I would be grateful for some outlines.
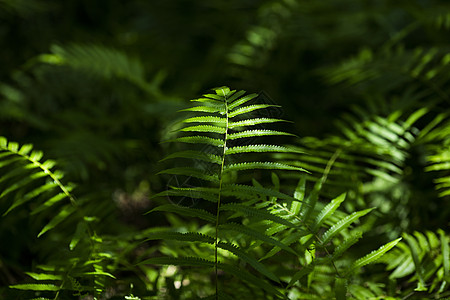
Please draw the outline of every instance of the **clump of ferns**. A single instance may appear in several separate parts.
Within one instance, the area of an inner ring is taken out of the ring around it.
[[[20,207],[24,207],[28,205],[29,215],[36,222],[47,222],[36,236],[41,239],[45,239],[44,247],[39,249],[49,260],[40,264],[31,272],[25,272],[34,281],[12,285],[11,288],[41,295],[41,299],[51,298],[56,299],[72,294],[91,294],[98,295],[102,293],[105,284],[104,277],[113,277],[106,269],[106,261],[110,258],[102,251],[101,238],[96,235],[91,223],[96,219],[84,214],[80,203],[72,194],[73,187],[62,183],[63,173],[53,170],[55,163],[51,160],[42,160],[43,152],[33,150],[32,145],[26,144],[21,146],[17,143],[8,141],[5,137],[0,137],[0,201],[8,207],[3,214],[4,218]],[[56,229],[69,234],[60,235],[48,232]]]
[[[257,159],[252,155],[262,153],[291,153],[296,151],[290,147],[269,143],[255,143],[256,138],[293,135],[283,131],[257,127],[261,125],[267,126],[284,120],[257,116],[256,111],[270,109],[274,104],[254,104],[249,101],[257,98],[256,94],[245,95],[245,91],[235,91],[223,86],[214,90],[216,94],[207,94],[193,101],[201,104],[184,110],[199,114],[182,121],[183,126],[177,131],[186,134],[170,141],[192,144],[191,149],[175,152],[164,159],[181,159],[183,166],[171,168],[159,172],[173,176],[171,182],[177,183],[157,195],[167,197],[171,203],[159,206],[152,210],[178,214],[183,217],[200,219],[202,224],[195,232],[183,228],[155,231],[149,234],[149,240],[163,239],[168,243],[181,242],[176,251],[171,251],[171,247],[161,247],[166,255],[149,258],[140,264],[175,265],[182,268],[203,267],[207,274],[213,270],[212,282],[215,287],[211,291],[197,295],[214,298],[225,297],[236,293],[236,282],[241,283],[248,294],[263,296],[267,299],[285,298],[294,286],[308,290],[298,283],[300,279],[309,277],[308,282],[313,282],[316,264],[326,268],[332,266],[331,273],[338,277],[337,283],[339,291],[345,290],[346,278],[357,269],[376,260],[396,244],[396,240],[358,260],[345,271],[340,271],[333,262],[361,237],[361,231],[347,229],[373,209],[368,209],[347,215],[336,210],[345,198],[343,194],[326,205],[318,203],[318,195],[333,162],[331,161],[323,177],[306,197],[306,181],[303,175],[293,196],[281,192],[278,176],[272,175],[273,188],[261,184],[253,177],[251,186],[241,181],[246,173],[263,170],[307,173],[304,169],[280,162]],[[335,247],[331,250],[327,250],[332,242]],[[191,199],[188,206],[185,199]],[[336,238],[342,235],[347,239]],[[196,268],[193,274],[200,272]]]

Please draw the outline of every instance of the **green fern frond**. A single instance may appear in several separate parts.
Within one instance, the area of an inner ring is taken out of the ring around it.
[[[157,265],[176,265],[181,266],[202,267],[214,267],[214,262],[208,260],[195,257],[176,257],[178,258],[172,257],[152,257],[154,258],[147,259],[138,263],[138,265],[152,264]]]
[[[192,217],[196,217],[205,220],[209,222],[214,222],[216,219],[214,215],[205,210],[200,209],[196,209],[188,207],[184,207],[176,205],[172,205],[168,204],[169,205],[162,205],[155,208],[146,213],[148,214],[152,212],[161,211],[165,212],[176,213],[187,216]]]
[[[213,175],[205,174],[204,171],[193,168],[185,167],[182,167],[178,168],[172,168],[161,171],[158,174],[182,175],[190,177],[193,177],[213,182],[218,182],[218,178],[217,175]]]
[[[252,126],[262,124],[271,124],[277,122],[288,122],[286,121],[281,119],[267,118],[252,118],[254,119],[249,119],[233,122],[229,122],[228,124],[228,128],[232,129],[241,127]]]
[[[333,214],[340,205],[345,199],[346,198],[346,194],[341,194],[340,196],[334,199],[320,211],[319,215],[316,218],[313,225],[312,230],[316,231],[329,216]]]
[[[181,122],[186,123],[211,123],[217,125],[225,126],[226,124],[227,119],[222,117],[208,116],[201,116],[197,117],[194,117],[185,119]]]
[[[291,228],[297,228],[294,224],[289,221],[269,212],[265,210],[255,208],[247,206],[237,203],[228,203],[230,204],[225,204],[220,207],[220,210],[227,211],[229,210],[244,214],[248,216],[255,217],[264,220],[269,220],[281,224],[285,225]]]
[[[10,288],[22,290],[37,291],[57,291],[61,290],[61,287],[51,284],[15,284],[17,285],[13,285],[9,286]]]
[[[404,233],[403,237],[407,242],[399,242],[395,248],[385,255],[382,259],[387,265],[387,270],[393,270],[389,278],[403,278],[413,275],[409,280],[417,285],[414,291],[426,291],[431,294],[434,290],[437,294],[447,291],[449,287],[448,283],[450,278],[445,275],[449,264],[448,259],[448,251],[449,243],[448,234],[441,230],[436,232],[428,231],[424,234],[420,232],[416,232],[412,235]],[[440,289],[436,291],[436,286]]]
[[[9,142],[5,137],[0,137],[0,154],[9,154],[0,157],[1,166],[3,174],[0,178],[0,188],[4,185],[6,186],[1,193],[0,199],[12,197],[13,201],[9,208],[3,215],[7,215],[14,209],[32,200],[37,199],[41,202],[30,212],[35,214],[59,203],[64,199],[68,199],[70,203],[62,207],[57,215],[51,218],[47,225],[42,229],[38,236],[40,236],[68,218],[77,208],[77,204],[75,199],[70,192],[71,188],[61,183],[62,173],[50,170],[54,167],[55,162],[50,160],[41,162],[42,152],[37,151],[33,151],[31,145],[25,145],[21,147],[15,142]],[[43,184],[40,180],[46,178],[49,180]],[[33,187],[34,184],[40,184],[36,187]],[[9,159],[12,155],[15,159]],[[20,198],[16,196],[20,194]]]
[[[347,272],[354,272],[364,266],[375,262],[380,258],[387,252],[397,245],[397,243],[403,238],[399,238],[386,244],[382,246],[377,250],[375,250],[363,257],[355,261],[350,268],[351,269]]]
[[[228,243],[220,242],[219,241],[218,246],[218,247],[226,250],[232,253],[242,260],[248,263],[249,264],[256,270],[268,278],[276,282],[280,282],[280,281],[277,276],[270,271],[262,264],[245,252],[238,247]]]
[[[243,97],[235,100],[234,97],[229,97],[231,98],[226,101],[230,104],[227,105],[229,110],[232,111],[236,108],[257,97],[259,95],[255,94],[250,94],[248,95]]]
[[[228,148],[226,149],[225,154],[226,155],[236,154],[247,153],[255,152],[260,153],[269,152],[290,153],[296,153],[300,152],[296,149],[282,146],[258,144],[258,145],[239,146]]]
[[[292,166],[285,164],[273,162],[246,162],[244,163],[240,163],[228,165],[224,167],[224,172],[236,171],[249,170],[261,169],[278,170],[287,170],[296,171],[307,172],[305,169],[297,167]]]
[[[215,240],[214,237],[206,235],[201,233],[193,232],[188,232],[184,233],[169,231],[161,231],[159,232],[154,232],[150,233],[146,240],[173,240],[191,242],[202,242],[212,244],[214,244]]]
[[[269,293],[269,294],[279,296],[277,297],[283,298],[283,295],[276,289],[275,289],[273,285],[269,284],[263,280],[244,270],[229,264],[221,263],[219,263],[218,266],[220,269],[238,278],[239,278],[245,282],[248,282],[252,284],[256,287],[264,290]]]
[[[299,201],[293,197],[278,191],[271,189],[262,187],[245,185],[235,184],[224,184],[222,187],[222,193],[225,195],[231,195],[229,196],[243,194],[258,195],[268,197],[272,197],[289,201]]]
[[[256,104],[258,105],[251,105],[239,108],[231,111],[228,115],[229,118],[231,118],[244,114],[255,111],[256,110],[263,109],[271,107],[281,107],[277,105],[260,104]]]
[[[188,151],[183,151],[175,152],[167,156],[160,161],[162,161],[169,160],[167,159],[182,158],[194,159],[219,164],[221,164],[221,159],[219,156],[209,153],[199,151],[191,150],[186,150]]]
[[[219,102],[219,104],[214,105],[210,104],[208,104],[212,106],[197,106],[185,109],[180,110],[180,112],[186,111],[189,112],[204,112],[211,113],[224,112],[223,109],[223,104]],[[205,99],[202,101],[210,101],[210,99]],[[193,101],[201,101],[198,99],[194,99],[196,100],[190,100]]]
[[[219,225],[220,229],[228,231],[233,231],[245,234],[251,238],[258,241],[262,241],[268,244],[270,244],[293,254],[296,255],[296,252],[291,248],[274,238],[251,228],[237,223],[227,223]]]
[[[229,134],[228,137],[229,140],[233,140],[237,139],[254,137],[267,136],[285,135],[290,136],[296,136],[293,134],[279,131],[264,129],[260,129],[262,130],[247,130]]]
[[[322,235],[321,239],[322,245],[326,245],[333,237],[341,232],[345,229],[349,227],[352,223],[356,221],[361,217],[367,214],[375,208],[371,208],[365,210],[352,213],[352,214],[345,217],[335,224]]]
[[[221,139],[217,139],[203,136],[189,136],[187,137],[179,137],[172,140],[166,141],[169,142],[179,142],[195,144],[205,144],[217,147],[221,147],[223,146],[223,142]]]
[[[180,131],[199,132],[206,132],[213,133],[224,134],[226,130],[226,128],[222,127],[207,125],[197,125],[199,126],[195,126],[185,127],[178,130]]]
[[[179,188],[171,187],[172,189],[161,192],[157,194],[153,195],[153,197],[159,197],[163,196],[168,197],[172,196],[179,197],[183,197],[201,199],[206,200],[212,202],[217,202],[218,194],[216,193],[211,193],[214,192],[210,189],[200,188]]]

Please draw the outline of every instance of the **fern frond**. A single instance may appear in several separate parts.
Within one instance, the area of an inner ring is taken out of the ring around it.
[[[285,135],[290,136],[296,136],[293,134],[280,131],[278,131],[265,129],[262,129],[258,130],[247,130],[229,134],[227,138],[230,140],[234,140],[237,139],[254,137],[267,136]]]
[[[347,272],[354,272],[364,266],[375,262],[380,258],[387,252],[397,245],[397,243],[403,238],[399,238],[386,244],[382,246],[377,250],[375,250],[363,257],[355,261],[350,268],[351,269]]]
[[[153,197],[167,196],[168,197],[172,196],[181,197],[194,198],[199,199],[203,199],[212,202],[217,202],[218,193],[211,193],[214,192],[210,189],[204,188],[179,188],[171,187],[172,189],[164,191],[154,195]]]
[[[259,278],[246,271],[229,264],[221,263],[219,263],[218,266],[220,269],[238,278],[239,278],[245,282],[248,282],[252,284],[256,287],[260,288],[272,295],[275,295],[282,298],[283,296],[280,292],[273,287],[274,286],[265,282]]]
[[[246,226],[236,223],[225,223],[225,224],[218,225],[220,229],[228,231],[233,231],[237,232],[242,233],[258,241],[262,241],[266,243],[270,244],[293,254],[296,255],[296,253],[294,250],[283,243],[272,237]]]
[[[259,95],[255,94],[250,94],[236,100],[232,97],[226,101],[230,104],[228,104],[228,108],[231,112],[232,111],[236,108],[257,97]]]
[[[241,127],[252,126],[260,124],[271,124],[277,122],[288,122],[286,121],[281,119],[267,118],[252,118],[254,119],[249,119],[233,122],[229,122],[228,127],[228,128],[232,129]]]
[[[242,250],[238,247],[228,243],[220,242],[219,241],[218,246],[218,247],[226,250],[232,253],[242,260],[248,263],[249,264],[256,270],[268,278],[276,282],[280,282],[280,281],[277,276],[270,271],[262,264],[252,257],[249,254]]]
[[[244,214],[249,216],[258,218],[264,220],[268,220],[281,224],[285,225],[291,228],[296,228],[296,226],[289,221],[269,212],[268,211],[251,207],[236,203],[228,203],[230,204],[225,204],[220,207],[221,210],[226,211],[230,210],[233,211]]]
[[[219,156],[209,153],[199,151],[191,150],[186,150],[188,151],[183,151],[175,152],[167,156],[160,161],[164,161],[169,159],[180,158],[184,158],[195,159],[213,163],[217,164],[221,164],[221,159]]]
[[[316,231],[329,216],[333,214],[340,205],[345,199],[346,198],[346,194],[341,194],[340,196],[334,199],[320,211],[319,215],[316,218],[313,225],[312,230]]]
[[[215,262],[195,257],[176,257],[178,258],[172,257],[152,257],[154,258],[147,259],[138,263],[138,265],[152,264],[157,265],[176,265],[181,266],[202,267],[213,267]]]
[[[217,105],[205,106],[197,106],[185,109],[180,110],[181,112],[185,111],[190,112],[200,112],[215,113],[220,112],[224,113],[223,108],[223,104],[219,102]],[[193,101],[201,101],[200,99],[196,99],[194,100],[190,100]],[[203,99],[203,101],[210,101],[210,99]]]
[[[231,118],[244,114],[261,109],[263,109],[271,107],[281,107],[277,105],[261,104],[257,104],[259,105],[251,105],[239,108],[231,111],[228,115],[229,118]]]
[[[227,119],[222,117],[208,116],[201,116],[197,117],[194,117],[185,119],[181,122],[186,123],[212,123],[210,124],[225,126],[226,124]]]
[[[10,288],[22,290],[37,291],[57,291],[61,290],[61,287],[51,284],[15,284],[17,285],[13,285],[9,286]]]
[[[169,231],[163,231],[159,232],[152,232],[146,240],[173,240],[191,242],[201,242],[210,244],[214,244],[215,240],[214,237],[206,235],[201,233],[193,232],[188,232],[184,233]]]
[[[199,126],[195,126],[185,127],[178,130],[180,131],[199,132],[204,132],[213,133],[224,134],[227,128],[209,125],[197,125]]]
[[[204,136],[190,136],[186,137],[179,137],[172,140],[166,141],[169,142],[181,142],[185,143],[198,144],[198,143],[202,144],[206,144],[217,147],[221,147],[223,146],[223,142],[221,139],[217,139]]]
[[[335,260],[345,253],[347,250],[361,239],[362,235],[362,231],[358,231],[350,233],[350,237],[347,238],[342,242],[335,248],[331,258],[333,260]]]
[[[222,193],[225,195],[232,195],[247,194],[262,195],[268,197],[273,197],[289,201],[298,201],[293,197],[278,191],[271,189],[262,187],[245,185],[235,184],[224,184],[222,187]]]
[[[321,239],[322,245],[326,245],[333,237],[341,232],[361,217],[367,214],[375,208],[371,208],[361,211],[355,212],[350,215],[349,215],[342,219],[337,223],[335,224],[322,235]]]
[[[244,163],[240,163],[228,165],[224,167],[224,172],[234,171],[251,170],[259,169],[280,170],[289,170],[296,171],[307,172],[305,169],[297,167],[292,166],[285,164],[273,162],[246,162]]]
[[[176,205],[171,205],[167,204],[169,205],[162,205],[155,208],[146,213],[148,214],[152,212],[159,211],[174,213],[176,213],[187,216],[200,218],[209,222],[214,222],[215,220],[215,216],[205,210],[200,209],[196,209],[188,207],[184,207]]]
[[[156,174],[165,174],[178,175],[182,175],[190,177],[193,177],[213,182],[218,182],[218,178],[217,175],[213,175],[205,174],[204,171],[193,168],[185,167],[182,167],[178,168],[172,168],[161,171]]]
[[[269,152],[290,153],[303,153],[298,150],[294,148],[287,147],[274,145],[268,145],[261,144],[257,145],[239,146],[228,148],[225,151],[225,155],[237,154],[246,153],[250,153],[255,152],[260,153]]]

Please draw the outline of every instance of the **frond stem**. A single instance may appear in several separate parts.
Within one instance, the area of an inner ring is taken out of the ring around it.
[[[227,147],[227,141],[229,125],[227,98],[224,92],[224,98],[226,117],[226,124],[223,142],[223,150],[220,170],[219,173],[219,187],[217,205],[216,219],[215,230],[215,242],[214,247],[215,247],[214,251],[215,259],[215,280],[216,296],[216,300],[218,300],[218,231],[220,211],[221,198],[221,194],[223,179],[223,172],[225,164],[225,155]]]

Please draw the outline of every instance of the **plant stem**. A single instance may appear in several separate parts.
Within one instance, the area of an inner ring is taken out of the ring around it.
[[[228,115],[228,111],[227,98],[224,92],[224,99],[226,115],[226,129],[224,134],[224,138],[222,158],[221,166],[219,176],[219,186],[216,216],[215,233],[215,281],[216,295],[216,299],[218,299],[218,231],[220,211],[221,197],[221,192],[223,180],[223,172],[224,168],[226,151],[227,147],[227,139],[229,122]]]

